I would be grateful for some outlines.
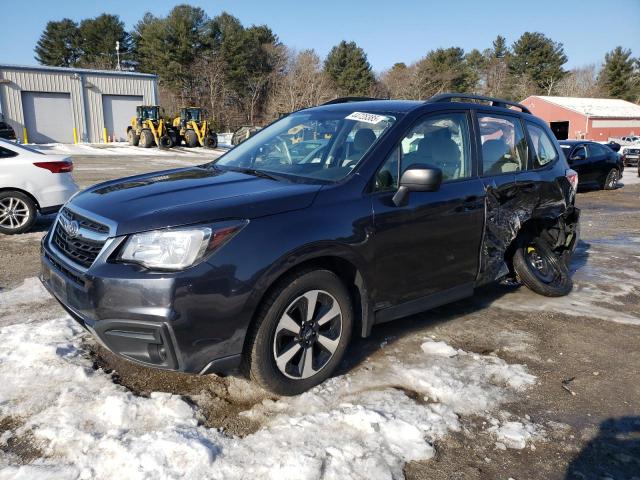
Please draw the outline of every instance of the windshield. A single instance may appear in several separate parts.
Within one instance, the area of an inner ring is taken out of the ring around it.
[[[358,111],[347,111],[319,110],[294,113],[262,130],[212,163],[216,167],[258,170],[273,174],[329,181],[339,181],[349,174],[389,127],[396,121],[396,117],[389,114],[376,114]]]

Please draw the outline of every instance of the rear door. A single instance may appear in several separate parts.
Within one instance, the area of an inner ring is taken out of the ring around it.
[[[479,136],[479,149],[481,153],[481,175],[486,195],[486,220],[479,277],[479,283],[489,282],[506,274],[508,270],[504,260],[504,253],[512,239],[512,233],[519,221],[518,213],[521,208],[519,190],[516,181],[516,174],[526,169],[527,160],[527,147],[526,140],[519,116],[479,110],[476,114]]]
[[[587,147],[589,166],[592,171],[592,179],[599,182],[604,180],[612,167],[609,163],[609,155],[606,147],[596,143],[588,143]]]
[[[429,114],[416,121],[386,160],[377,173],[375,190],[371,197],[374,216],[374,241],[376,281],[375,299],[377,307],[395,305],[466,285],[471,288],[477,274],[479,250],[484,219],[484,188],[476,173],[475,148],[471,141],[472,121],[468,111],[448,111],[447,113]],[[398,188],[398,180],[406,168],[413,164],[430,164],[443,169],[444,182],[437,192],[411,192],[406,206],[396,206],[392,199]]]

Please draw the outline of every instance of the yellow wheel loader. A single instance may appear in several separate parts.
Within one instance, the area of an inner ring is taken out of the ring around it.
[[[177,133],[173,128],[168,121],[163,118],[161,110],[159,106],[138,106],[136,109],[136,116],[132,118],[131,125],[127,127],[127,134],[130,145],[148,148],[154,145],[160,148],[170,148],[176,145],[177,139]]]
[[[199,146],[210,148],[216,148],[218,144],[217,134],[211,130],[209,122],[203,118],[203,112],[201,108],[195,107],[188,107],[180,109],[180,116],[175,118],[173,122],[173,126],[178,135],[178,145],[184,140],[185,145],[191,148]]]

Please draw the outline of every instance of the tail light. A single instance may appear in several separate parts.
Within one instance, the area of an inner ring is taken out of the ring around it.
[[[565,173],[565,176],[571,185],[574,191],[577,191],[578,183],[578,174],[575,170],[571,169],[567,169]]]
[[[39,162],[32,163],[37,167],[41,168],[46,169],[53,173],[67,173],[73,171],[73,163],[68,160],[63,161]]]

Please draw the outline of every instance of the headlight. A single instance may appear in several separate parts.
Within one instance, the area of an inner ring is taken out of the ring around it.
[[[182,270],[193,265],[206,254],[219,248],[241,230],[249,222],[227,222],[218,226],[204,226],[158,230],[136,234],[128,238],[117,260],[124,262],[138,263],[150,269],[167,270]]]

